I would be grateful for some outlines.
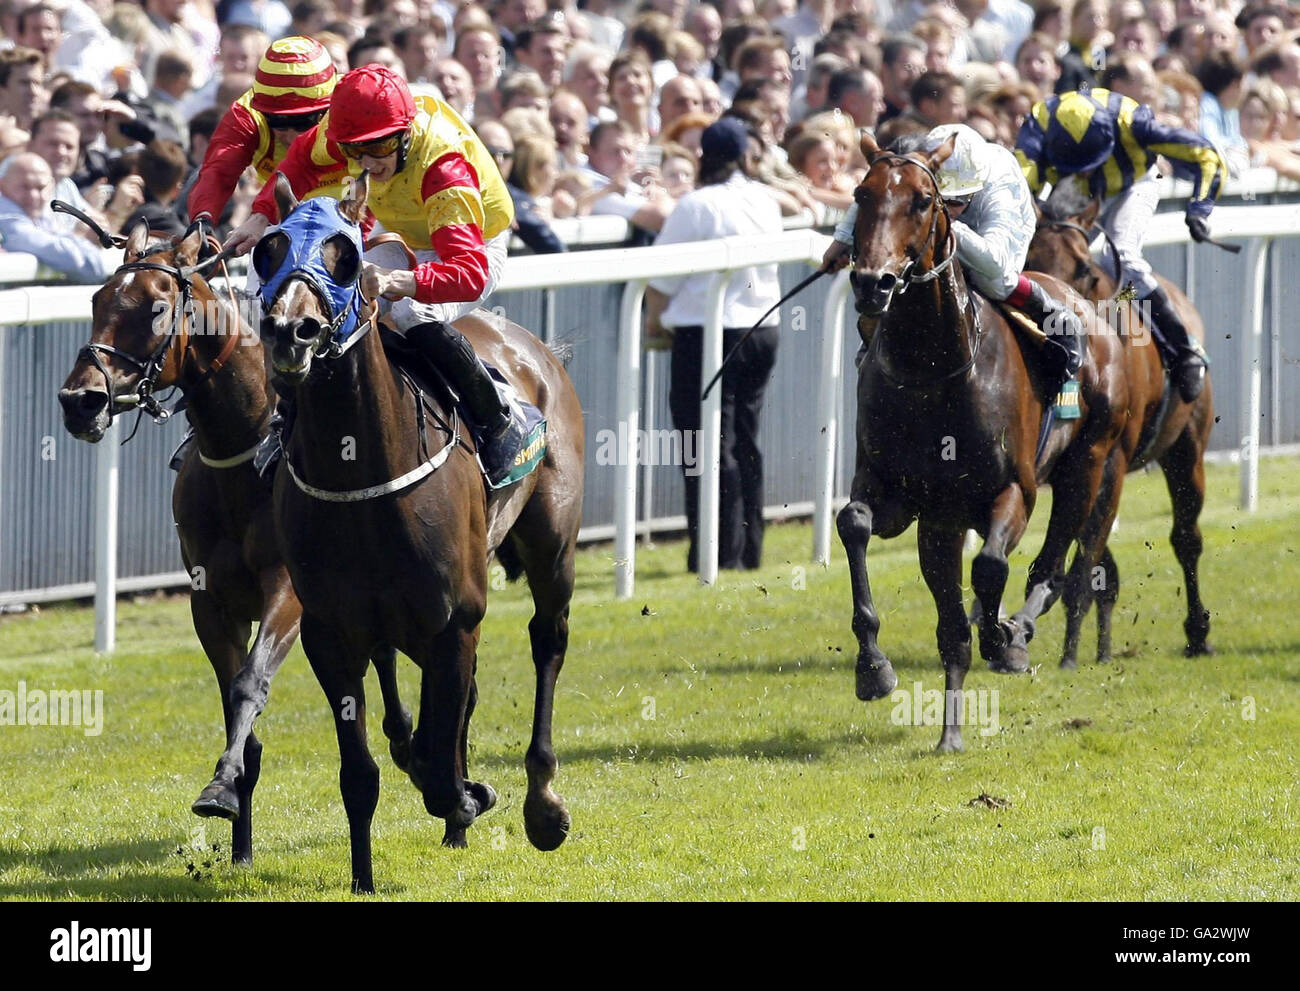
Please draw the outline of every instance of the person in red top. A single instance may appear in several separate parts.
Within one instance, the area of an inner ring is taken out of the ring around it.
[[[493,158],[471,127],[445,102],[426,95],[415,101],[404,80],[385,67],[372,64],[353,69],[337,83],[326,118],[295,140],[279,167],[299,199],[321,191],[344,166],[353,177],[370,174],[369,210],[386,231],[398,233],[415,253],[417,265],[411,269],[401,248],[391,243],[367,252],[362,277],[364,292],[378,299],[394,325],[437,368],[462,397],[478,429],[480,461],[493,484],[507,474],[524,435],[522,416],[501,398],[466,338],[450,324],[475,309],[495,290],[504,267],[514,214],[510,194]],[[252,249],[279,214],[270,182],[253,203],[253,215],[227,239],[226,245],[239,253]]]
[[[192,221],[205,214],[213,220],[220,218],[245,169],[252,164],[262,182],[267,183],[297,136],[315,126],[328,110],[337,79],[329,53],[314,39],[297,36],[279,39],[268,47],[258,66],[253,86],[231,105],[214,132],[195,183],[188,196],[188,211]],[[327,184],[339,185],[347,170],[340,166]]]

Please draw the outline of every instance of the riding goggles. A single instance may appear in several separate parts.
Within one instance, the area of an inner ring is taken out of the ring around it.
[[[317,125],[324,115],[324,110],[314,113],[295,115],[266,115],[267,124],[273,130],[287,130],[302,133]]]
[[[346,157],[353,160],[359,160],[364,157],[383,158],[399,151],[405,132],[400,131],[388,136],[364,143],[339,143],[339,148]]]

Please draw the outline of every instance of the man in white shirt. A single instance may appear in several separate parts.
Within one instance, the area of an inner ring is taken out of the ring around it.
[[[747,339],[726,366],[721,380],[722,400],[719,567],[753,569],[760,567],[764,524],[762,514],[763,465],[758,443],[759,418],[765,390],[775,364],[780,316],[773,314]],[[725,116],[702,132],[700,187],[682,198],[665,222],[655,245],[686,243],[738,235],[758,239],[782,233],[780,210],[771,194],[745,174],[756,166],[762,144],[740,119]],[[703,325],[706,319],[706,299],[711,273],[651,280],[647,293],[647,328],[650,333],[673,334],[670,404],[675,429],[680,432],[683,452],[698,451],[701,414]],[[780,298],[776,264],[742,269],[729,280],[724,293],[724,353],[728,353]],[[687,521],[689,534],[688,571],[698,571],[698,464],[684,464]]]
[[[654,233],[660,231],[674,207],[674,200],[656,183],[657,170],[638,168],[636,135],[629,125],[620,120],[599,124],[591,133],[588,155],[589,169],[598,189],[606,192],[591,205],[592,214],[621,216],[636,227]]]

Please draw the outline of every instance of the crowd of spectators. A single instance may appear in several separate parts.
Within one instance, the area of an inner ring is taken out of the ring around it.
[[[847,206],[864,167],[858,137],[868,130],[882,146],[903,134],[963,121],[992,141],[1011,147],[1034,102],[1054,92],[1101,85],[1152,105],[1160,119],[1195,128],[1217,143],[1234,172],[1260,166],[1300,179],[1300,6],[1269,0],[993,0],[417,0],[0,0],[0,231],[6,251],[29,251],[78,280],[99,280],[103,265],[88,229],[48,209],[51,198],[68,200],[113,232],[144,218],[161,231],[185,228],[187,192],[220,117],[249,87],[265,46],[279,37],[303,33],[320,40],[340,73],[369,61],[389,65],[419,92],[437,93],[477,129],[512,187],[521,238],[536,252],[564,250],[550,225],[555,219],[602,214],[624,217],[648,244],[697,179],[700,134],[724,113],[745,121],[764,143],[756,172],[786,216],[805,212],[818,224],[833,223]],[[227,230],[245,217],[258,180],[249,175],[220,219]]]

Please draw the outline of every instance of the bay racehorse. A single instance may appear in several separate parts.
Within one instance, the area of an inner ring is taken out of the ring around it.
[[[297,638],[301,609],[277,547],[271,510],[271,478],[260,478],[252,465],[253,454],[266,432],[272,405],[262,344],[234,304],[215,293],[198,270],[203,234],[196,227],[177,243],[163,240],[150,245],[148,229],[141,223],[125,241],[125,262],[92,297],[92,333],[58,395],[67,431],[82,440],[100,442],[114,416],[142,408],[159,419],[168,413],[153,394],[175,386],[183,392],[187,416],[195,434],[173,488],[173,507],[184,566],[192,577],[190,606],[194,628],[217,677],[228,742],[213,779],[192,807],[197,814],[232,819],[231,858],[237,863],[252,863],[252,796],[260,774],[262,747],[252,726],[268,700],[270,681]],[[398,703],[393,652],[383,649],[375,658],[384,692],[395,760],[409,744],[411,722]],[[249,639],[254,621],[259,627],[250,650]]]
[[[856,467],[849,502],[839,514],[838,529],[849,561],[854,605],[853,628],[859,644],[856,672],[857,696],[864,701],[888,696],[898,682],[891,663],[876,641],[880,625],[868,579],[866,552],[870,536],[895,537],[917,520],[920,567],[938,610],[937,640],[945,672],[945,722],[938,749],[961,749],[962,685],[970,663],[970,627],[962,601],[961,555],[965,531],[975,529],[985,541],[972,566],[971,581],[981,606],[980,650],[994,671],[1025,671],[1034,621],[1060,594],[1066,552],[1092,508],[1106,457],[1117,439],[1125,406],[1118,339],[1097,335],[1085,309],[1074,303],[1089,337],[1081,380],[1081,416],[1053,428],[1040,458],[1035,456],[1047,387],[1032,348],[991,303],[969,294],[934,171],[953,151],[953,138],[932,152],[903,156],[881,151],[868,135],[861,144],[870,167],[854,195],[859,206],[850,273],[858,312],[879,322],[859,369]],[[1026,604],[1011,620],[997,620],[1009,569],[1007,556],[1022,536],[1043,481],[1053,484],[1052,510],[1046,540],[1030,568]],[[1057,280],[1041,278],[1050,291],[1063,298],[1072,295]]]
[[[1163,470],[1174,510],[1170,540],[1184,575],[1187,603],[1185,654],[1190,657],[1213,652],[1208,640],[1209,614],[1200,597],[1198,566],[1203,544],[1198,521],[1205,497],[1204,459],[1214,421],[1212,390],[1208,375],[1199,397],[1191,405],[1182,401],[1176,389],[1168,388],[1160,355],[1137,303],[1120,300],[1118,280],[1093,258],[1089,246],[1100,204],[1094,200],[1080,210],[1055,197],[1041,214],[1028,256],[1029,266],[1058,276],[1105,310],[1099,316],[1118,330],[1124,345],[1124,368],[1128,383],[1130,415],[1107,466],[1097,504],[1088,522],[1085,546],[1100,549],[1100,558],[1079,552],[1072,563],[1063,595],[1067,624],[1061,667],[1075,668],[1081,625],[1095,592],[1098,604],[1097,662],[1109,662],[1111,655],[1111,618],[1121,579],[1106,541],[1115,517],[1125,474],[1155,461]],[[1193,338],[1204,341],[1204,327],[1196,308],[1174,284],[1157,276]]]
[[[456,322],[479,355],[493,363],[546,418],[548,448],[540,467],[522,479],[489,495],[469,436],[452,404],[417,389],[389,363],[373,325],[362,320],[342,347],[335,334],[334,288],[348,285],[359,294],[360,244],[356,226],[365,212],[370,183],[364,174],[341,203],[319,199],[304,202],[302,211],[337,210],[347,232],[324,236],[320,259],[334,286],[293,270],[265,302],[261,336],[270,342],[273,376],[296,401],[296,419],[275,481],[275,511],[282,548],[303,605],[302,642],[333,712],[341,759],[340,785],[350,831],[353,891],[373,892],[369,827],[379,793],[379,772],[366,744],[363,679],[374,644],[392,644],[422,667],[420,708],[408,772],[431,815],[446,820],[444,846],[465,846],[465,829],[497,800],[489,785],[468,780],[467,736],[476,700],[476,652],[486,603],[488,564],[494,551],[510,572],[523,568],[536,607],[529,629],[536,680],[532,738],[527,754],[526,832],[534,847],[551,851],[564,841],[571,821],[562,801],[550,788],[557,765],[550,738],[555,683],[565,656],[583,487],[583,422],[579,400],[558,358],[529,331],[481,311]],[[282,230],[267,233],[253,258],[269,259],[263,282],[299,249]],[[298,204],[283,177],[277,177],[276,198],[281,218],[288,221]]]

